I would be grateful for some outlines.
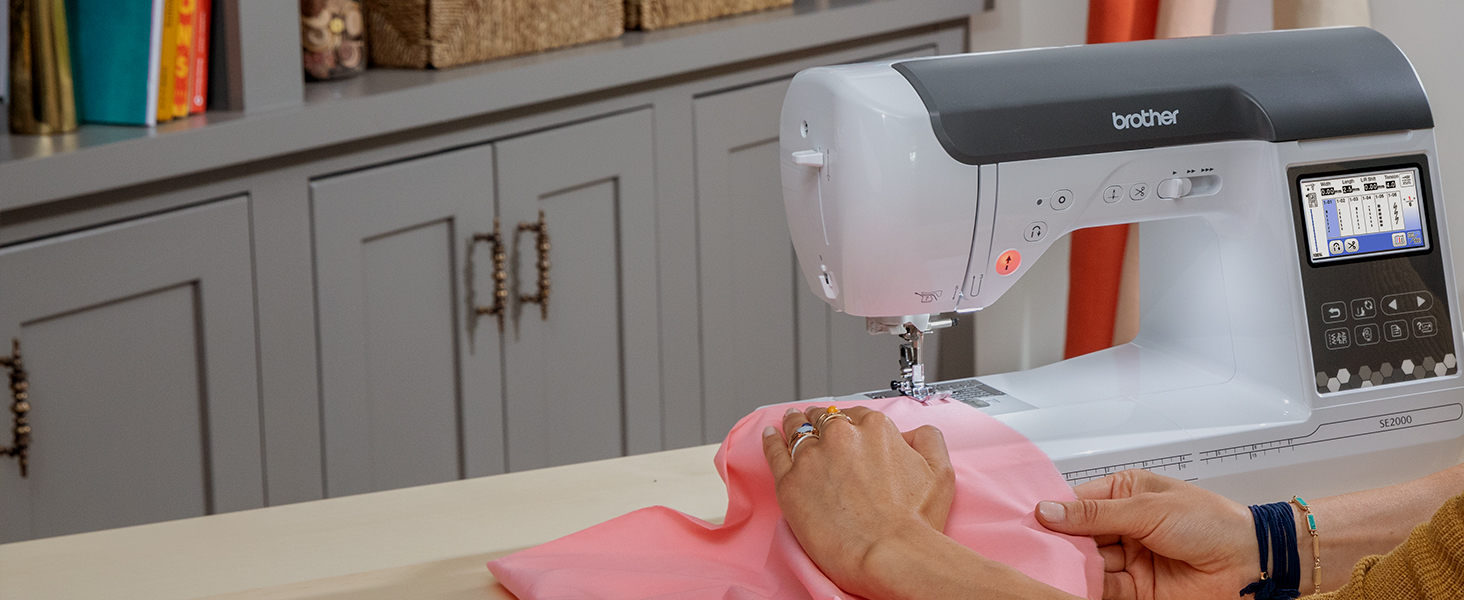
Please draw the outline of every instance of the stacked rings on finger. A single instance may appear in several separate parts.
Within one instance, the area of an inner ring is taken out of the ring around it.
[[[819,438],[818,431],[813,424],[807,422],[797,428],[790,442],[791,446],[790,451],[790,460],[796,460],[796,451],[802,443],[809,439],[815,439]]]
[[[835,406],[829,406],[825,412],[818,417],[816,427],[819,432],[825,431],[828,422],[836,418],[842,418],[851,425],[855,424],[847,414],[843,413]]]

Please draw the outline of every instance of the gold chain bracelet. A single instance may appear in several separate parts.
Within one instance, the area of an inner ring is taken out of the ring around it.
[[[1313,580],[1315,587],[1314,593],[1318,594],[1322,592],[1320,545],[1316,521],[1309,505],[1305,500],[1298,496],[1294,496],[1291,501],[1302,512],[1306,522],[1308,532],[1311,536],[1314,561]]]

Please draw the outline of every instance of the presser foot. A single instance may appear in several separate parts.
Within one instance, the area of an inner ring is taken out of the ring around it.
[[[926,384],[924,366],[921,361],[921,353],[925,332],[909,321],[903,324],[904,332],[898,335],[906,342],[900,345],[900,357],[901,379],[892,381],[891,386],[893,390],[924,403],[935,394],[935,390]]]

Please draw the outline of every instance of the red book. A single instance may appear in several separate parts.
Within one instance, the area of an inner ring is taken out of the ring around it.
[[[186,117],[190,112],[191,79],[193,47],[196,40],[195,25],[195,16],[198,0],[179,0],[175,40],[176,52],[173,65],[163,75],[173,78],[172,97],[165,100],[170,103],[172,116],[176,118]]]
[[[185,89],[189,90],[188,106],[190,115],[206,111],[208,90],[208,70],[210,51],[211,8],[213,0],[195,0],[197,4],[193,16],[194,33],[191,56],[192,64],[188,74],[189,86]]]

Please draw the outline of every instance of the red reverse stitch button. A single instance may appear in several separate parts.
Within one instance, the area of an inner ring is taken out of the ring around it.
[[[1005,276],[1014,273],[1019,267],[1021,263],[1021,255],[1016,249],[1009,249],[1001,254],[997,259],[995,267],[997,274]]]

